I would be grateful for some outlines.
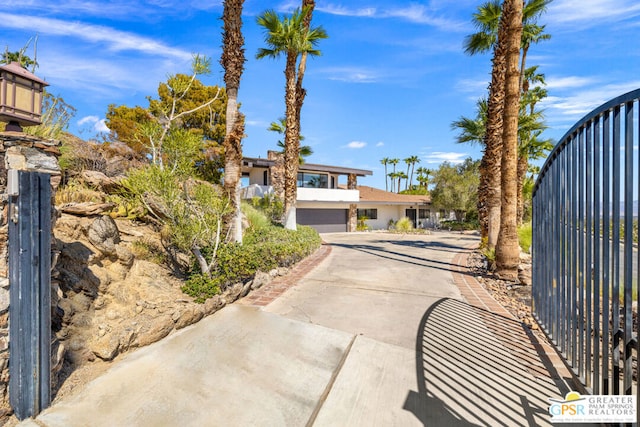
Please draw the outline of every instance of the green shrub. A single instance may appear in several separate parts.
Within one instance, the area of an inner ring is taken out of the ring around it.
[[[287,230],[278,226],[269,226],[247,229],[242,244],[224,244],[219,247],[216,258],[217,262],[213,276],[213,283],[221,289],[233,284],[251,279],[257,271],[268,271],[278,267],[289,267],[315,251],[321,244],[321,238],[315,230],[306,226],[299,226],[297,231]],[[203,275],[199,272],[198,264],[194,264],[193,268],[195,283],[189,286],[184,286],[182,291],[196,298],[203,298],[211,284],[196,277]],[[211,252],[213,248],[203,248],[202,252],[206,255]]]
[[[283,219],[284,211],[284,205],[282,201],[274,195],[266,195],[262,198],[254,197],[251,201],[252,206],[257,209],[261,210],[270,220],[274,224],[281,224]]]
[[[450,220],[444,220],[440,222],[441,228],[450,230],[451,231],[456,231],[475,230],[479,229],[479,221],[477,220],[460,221]]]
[[[404,232],[411,232],[413,229],[413,223],[411,219],[407,217],[403,217],[396,222],[395,227],[397,231]]]
[[[357,221],[357,225],[356,230],[359,231],[365,231],[370,229],[369,225],[367,224],[366,223],[366,222],[369,218],[365,216],[360,216]]]
[[[529,254],[532,243],[532,222],[527,223],[523,224],[518,228],[518,234],[519,242],[521,249],[525,252]]]
[[[194,274],[189,278],[181,288],[184,293],[194,297],[196,302],[202,303],[207,299],[219,294],[220,292],[219,277],[209,278],[202,274]]]
[[[242,212],[245,216],[250,225],[251,228],[256,229],[261,228],[265,228],[271,225],[271,221],[264,212],[245,202],[243,202],[241,206]]]
[[[483,248],[481,252],[487,262],[487,269],[490,271],[494,271],[496,267],[496,259],[495,248],[493,249]]]
[[[164,264],[167,259],[166,253],[164,249],[161,245],[148,239],[142,239],[133,241],[131,245],[131,251],[136,258],[156,263],[157,264]]]

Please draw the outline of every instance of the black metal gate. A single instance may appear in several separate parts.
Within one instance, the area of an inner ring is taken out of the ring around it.
[[[10,403],[17,417],[21,419],[36,415],[50,404],[51,301],[50,280],[51,250],[51,199],[50,176],[44,173],[26,172],[21,171],[10,175],[8,188],[9,200],[8,223],[9,242],[10,320],[10,378],[9,385]],[[17,191],[12,189],[17,181]]]

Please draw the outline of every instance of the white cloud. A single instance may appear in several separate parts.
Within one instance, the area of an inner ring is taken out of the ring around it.
[[[587,86],[592,85],[598,81],[594,78],[590,77],[569,76],[567,77],[549,77],[546,81],[546,89],[562,89],[583,87]]]
[[[345,146],[348,148],[355,149],[359,149],[364,148],[367,144],[366,142],[358,141],[351,141]]]
[[[327,4],[327,5],[315,8],[319,11],[334,15],[354,17],[376,18],[380,19],[389,18],[395,18],[419,24],[425,24],[440,28],[448,31],[455,30],[459,30],[465,27],[465,23],[455,21],[439,17],[429,11],[429,8],[423,5],[413,4],[405,7],[395,8],[381,9],[373,7],[357,8],[349,8],[341,5]]]
[[[572,120],[576,121],[594,109],[614,98],[620,95],[640,87],[640,81],[632,81],[628,82],[611,84],[598,86],[592,84],[584,89],[562,95],[551,96],[545,99],[541,102],[541,106],[545,111],[545,116],[550,123],[565,122]]]
[[[328,75],[329,80],[339,81],[353,83],[374,83],[380,80],[381,76],[378,73],[368,69],[360,67],[333,67],[320,70],[321,73]]]
[[[422,156],[426,163],[431,164],[438,164],[446,162],[457,164],[463,163],[465,158],[469,156],[467,153],[443,152],[435,152]]]
[[[640,16],[640,4],[635,0],[555,0],[549,5],[548,12],[548,21],[553,22],[571,24],[575,26],[576,22],[581,22],[587,25],[592,24],[602,24],[605,22],[610,22],[621,21],[636,16]],[[572,27],[577,30],[583,28],[577,27]]]
[[[374,17],[376,14],[376,8],[370,7],[369,8],[351,9],[344,6],[338,5],[328,4],[325,6],[316,8],[318,11],[334,15],[344,16],[359,17]]]
[[[88,123],[94,123],[98,121],[100,119],[96,116],[86,116],[78,121],[78,125],[80,126],[84,125]]]
[[[137,35],[133,33],[121,31],[108,27],[34,16],[17,15],[0,12],[0,28],[23,30],[32,30],[37,27],[39,34],[46,34],[77,38],[87,41],[106,45],[108,50],[115,51],[136,51],[150,55],[174,58],[185,60],[191,58],[191,53],[174,48],[150,38]]]
[[[106,119],[101,119],[96,116],[86,116],[79,120],[78,119],[77,125],[81,127],[86,125],[88,129],[89,128],[94,132],[98,133],[105,132],[110,132],[110,129],[106,125]]]
[[[376,147],[380,147],[384,146],[384,142],[381,141],[377,143],[376,146]]]

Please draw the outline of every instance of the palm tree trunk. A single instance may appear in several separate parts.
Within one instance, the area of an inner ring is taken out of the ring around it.
[[[501,167],[502,151],[503,117],[505,90],[506,60],[506,33],[501,19],[498,35],[498,40],[495,46],[492,67],[492,77],[487,107],[487,119],[484,146],[485,147],[480,167],[481,174],[478,191],[478,204],[479,218],[481,225],[481,237],[486,239],[488,249],[494,249],[497,243],[500,226],[501,202]]]
[[[286,74],[287,86],[285,97],[286,110],[285,153],[285,181],[284,222],[287,229],[296,230],[297,175],[299,166],[299,146],[301,123],[301,110],[307,92],[302,85],[306,69],[307,53],[303,52],[298,66],[297,77],[295,70],[297,57],[289,53],[287,57]],[[313,10],[315,6],[315,0],[303,0],[303,12],[306,8],[306,15],[303,21],[305,31],[309,31]],[[292,159],[295,155],[296,162],[294,167]]]
[[[387,173],[387,165],[385,162],[384,166],[385,170],[385,191],[388,191],[388,178],[389,180]]]
[[[242,166],[242,140],[244,136],[244,115],[237,113],[234,122],[234,126],[231,132],[227,134],[224,141],[225,155],[224,187],[232,206],[232,212],[229,219],[227,220],[227,224],[230,229],[230,235],[233,242],[242,243],[242,221],[241,202],[240,185]]]
[[[285,103],[286,107],[285,116],[286,121],[285,136],[285,172],[285,176],[284,225],[286,229],[297,230],[296,221],[297,177],[299,162],[299,145],[298,136],[296,132],[297,111],[296,106],[296,65],[297,55],[288,52],[285,70],[286,85],[285,94]]]
[[[522,154],[518,156],[517,175],[517,224],[518,226],[522,225],[523,221],[524,213],[524,201],[523,188],[528,168],[528,158],[526,154]]]
[[[233,242],[242,243],[242,219],[240,189],[242,162],[242,139],[244,135],[244,119],[238,110],[237,96],[245,60],[243,47],[244,43],[242,32],[242,14],[243,0],[225,0],[223,14],[224,29],[223,38],[223,50],[221,62],[225,70],[224,78],[227,92],[226,123],[226,133],[224,141],[225,155],[225,163],[224,186],[232,205],[232,213],[227,224],[230,229],[230,235]]]
[[[517,280],[520,249],[518,239],[516,218],[517,208],[517,185],[518,127],[520,90],[519,80],[520,76],[519,65],[522,30],[522,14],[523,2],[519,0],[504,0],[502,18],[507,29],[507,37],[505,95],[504,120],[501,186],[502,193],[500,230],[496,247],[496,257],[497,273],[499,277],[509,280]]]

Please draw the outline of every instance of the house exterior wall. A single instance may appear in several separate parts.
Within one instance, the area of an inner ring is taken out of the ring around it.
[[[377,219],[369,219],[365,221],[371,230],[381,230],[388,229],[389,223],[391,221],[396,221],[405,216],[405,210],[410,208],[419,209],[430,209],[430,219],[425,219],[417,218],[418,228],[430,228],[435,226],[438,222],[438,213],[433,208],[417,205],[389,205],[370,203],[361,203],[357,205],[358,210],[369,209],[377,209]]]
[[[267,168],[252,168],[249,173],[249,184],[257,184],[261,186],[267,185],[271,185],[269,181],[266,185],[264,182],[264,173],[265,171],[269,172]],[[270,178],[267,179],[270,180]]]

